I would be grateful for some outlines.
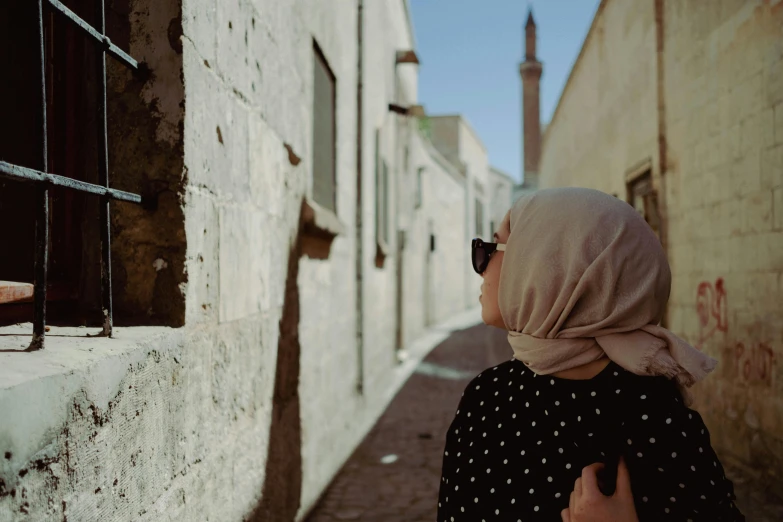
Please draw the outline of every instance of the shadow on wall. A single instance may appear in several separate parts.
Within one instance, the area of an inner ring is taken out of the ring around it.
[[[300,400],[298,392],[301,351],[298,332],[300,316],[298,281],[299,261],[302,255],[302,238],[305,206],[303,202],[296,237],[289,255],[283,312],[279,325],[280,330],[273,400],[273,406],[264,485],[260,504],[248,520],[254,522],[293,522],[300,506],[302,481]]]

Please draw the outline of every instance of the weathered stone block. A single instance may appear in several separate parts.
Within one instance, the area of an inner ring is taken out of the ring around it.
[[[194,105],[194,110],[187,110],[185,120],[185,155],[189,183],[212,192],[221,200],[247,201],[249,197],[248,182],[248,117],[247,110],[228,87],[213,72],[200,62],[196,53],[186,51],[184,68],[188,78],[186,93]],[[192,45],[186,42],[186,48]]]
[[[774,106],[783,101],[783,58],[774,64],[766,71],[766,102],[768,106]]]
[[[771,190],[763,190],[744,197],[738,202],[742,209],[741,229],[743,233],[752,233],[769,231],[772,227],[773,214],[773,195]]]
[[[729,171],[729,185],[733,196],[740,197],[750,194],[757,191],[761,188],[760,163],[761,154],[758,148],[750,151],[739,160],[732,165]]]
[[[248,93],[252,91],[251,87],[249,35],[255,14],[249,4],[241,0],[220,0],[220,5],[215,18],[216,42],[216,70],[223,81],[244,100],[248,99]]]
[[[773,229],[778,231],[783,230],[783,187],[778,187],[773,190]]]
[[[208,192],[192,186],[187,189],[185,197],[185,207],[186,211],[185,230],[187,241],[186,265],[188,286],[186,293],[186,323],[213,322],[217,321],[219,296],[219,225],[217,208],[214,195]]]
[[[760,182],[762,188],[775,188],[783,186],[783,144],[774,147],[766,148],[761,151],[761,163]]]
[[[768,232],[750,236],[745,236],[746,247],[745,266],[748,271],[779,271],[783,265],[783,244],[780,233],[776,232]]]
[[[205,66],[212,67],[216,65],[215,55],[216,49],[216,29],[215,25],[217,13],[217,0],[187,0],[182,3],[182,27],[184,36],[191,44],[201,58],[206,61]]]
[[[220,294],[219,317],[221,322],[231,321],[262,312],[270,308],[269,295],[267,290],[270,271],[269,226],[269,219],[263,212],[242,206],[226,205],[219,208],[220,250]]]
[[[740,125],[740,153],[744,155],[756,149],[763,148],[774,144],[774,112],[770,107],[746,118]]]
[[[292,162],[297,163],[301,160],[291,145],[287,150],[286,145],[266,123],[262,118],[256,115],[251,115],[249,125],[249,190],[252,201],[259,208],[263,209],[271,216],[279,218],[283,217],[287,193],[297,190],[296,182],[292,178],[294,166]]]
[[[775,144],[783,144],[783,103],[778,103],[774,108],[774,140]]]

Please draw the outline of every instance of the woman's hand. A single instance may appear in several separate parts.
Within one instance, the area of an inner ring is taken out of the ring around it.
[[[604,466],[600,463],[596,463],[584,468],[581,477],[576,480],[574,489],[570,497],[569,507],[561,512],[562,522],[639,522],[635,509],[628,470],[622,457],[619,462],[616,489],[613,496],[605,496],[599,489],[596,473]]]

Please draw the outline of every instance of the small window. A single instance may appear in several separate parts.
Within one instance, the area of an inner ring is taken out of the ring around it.
[[[424,167],[419,167],[417,170],[417,180],[415,204],[417,209],[421,208],[423,201],[423,175]]]
[[[388,165],[382,157],[380,147],[381,143],[380,134],[380,130],[376,130],[375,141],[376,192],[376,234],[378,243],[388,247],[389,239],[389,207],[388,200],[389,174]]]
[[[660,216],[659,212],[656,192],[653,188],[651,172],[648,170],[639,176],[631,180],[627,185],[628,201],[647,222],[660,239]]]
[[[483,228],[484,220],[484,215],[483,203],[476,197],[475,206],[475,220],[476,228],[475,233],[476,237],[482,237],[484,232]]]
[[[336,212],[336,80],[317,44],[314,44],[314,80],[313,115],[313,198],[319,205]]]

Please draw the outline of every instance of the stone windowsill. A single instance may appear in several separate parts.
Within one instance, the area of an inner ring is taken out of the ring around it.
[[[384,267],[385,261],[389,255],[391,250],[389,245],[382,239],[378,238],[376,241],[376,255],[375,259],[376,267],[380,269]]]
[[[303,221],[302,254],[310,258],[324,260],[329,258],[334,237],[345,233],[345,227],[340,221],[335,212],[323,207],[308,197],[303,204]]]
[[[45,349],[33,352],[24,352],[29,345],[32,334],[32,324],[27,323],[0,328],[0,417],[3,421],[0,442],[0,452],[11,455],[11,459],[5,459],[0,466],[0,476],[16,472],[34,458],[38,458],[52,440],[52,428],[65,424],[73,397],[83,390],[96,406],[104,410],[116,396],[130,365],[141,362],[152,352],[174,352],[175,358],[183,347],[183,330],[164,327],[149,327],[115,328],[113,338],[94,337],[101,329],[96,327],[51,327],[46,336]]]
[[[328,240],[332,240],[336,236],[341,235],[345,233],[345,227],[340,221],[335,212],[320,205],[308,197],[305,201],[303,210],[304,232],[309,235]]]

